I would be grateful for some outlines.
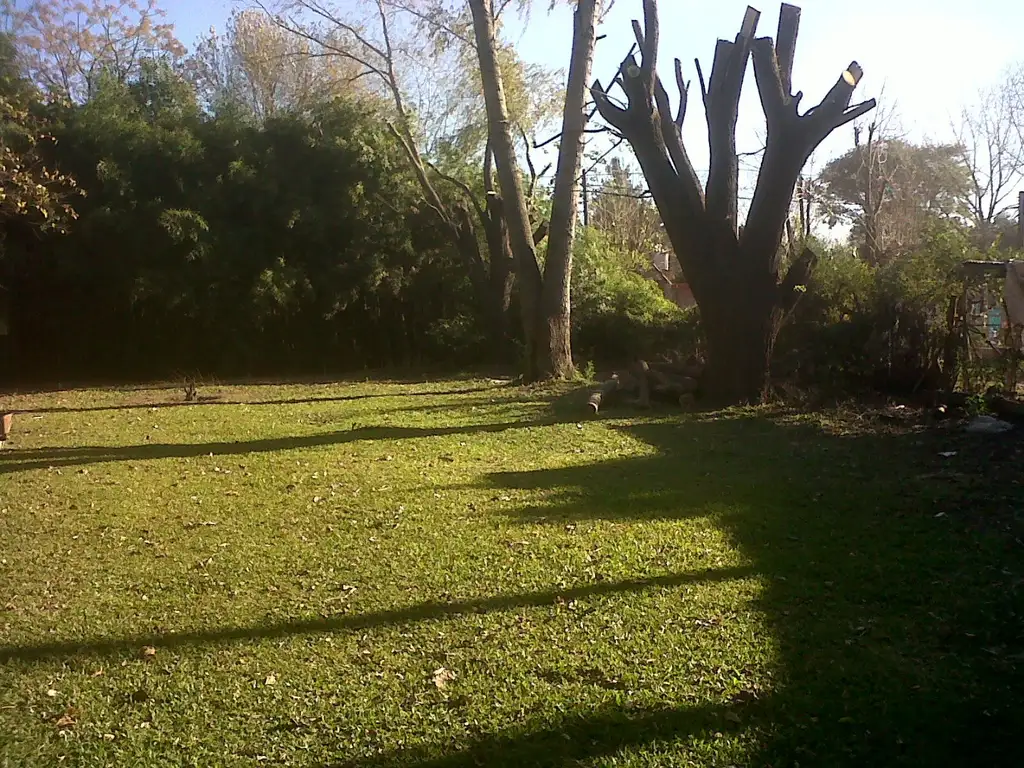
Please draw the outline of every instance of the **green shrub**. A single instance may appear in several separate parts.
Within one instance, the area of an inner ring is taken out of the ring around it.
[[[950,298],[963,291],[958,269],[963,259],[984,257],[972,250],[965,231],[954,226],[936,224],[916,251],[876,268],[864,263],[847,248],[831,248],[823,254],[800,303],[780,335],[776,356],[776,374],[796,376],[805,383],[840,389],[868,387],[893,391],[906,391],[943,386],[951,372],[943,369],[943,356],[948,335],[946,312]]]
[[[424,348],[429,359],[443,363],[464,365],[473,363],[486,356],[486,348],[489,341],[478,318],[467,314],[460,314],[452,318],[440,318],[431,324],[426,333],[427,342]]]
[[[622,251],[613,247],[601,232],[588,228],[581,233],[575,248],[572,287],[573,347],[577,357],[601,364],[620,364],[637,356],[651,357],[668,350],[693,351],[698,344],[699,326],[696,309],[683,310],[665,298],[658,283],[640,273],[650,265],[643,254]]]

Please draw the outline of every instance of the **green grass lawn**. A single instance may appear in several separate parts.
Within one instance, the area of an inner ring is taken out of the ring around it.
[[[1022,467],[1013,437],[970,440],[935,430],[888,427],[841,416],[759,412],[614,414],[582,420],[582,400],[558,391],[497,385],[494,381],[203,388],[220,399],[184,405],[179,389],[50,393],[6,398],[16,415],[12,443],[0,453],[0,766],[996,766],[1024,765]],[[983,475],[1005,455],[1018,460],[994,486]]]

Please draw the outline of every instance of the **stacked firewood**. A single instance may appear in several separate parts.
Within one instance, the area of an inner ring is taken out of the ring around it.
[[[587,402],[589,410],[596,415],[602,407],[607,407],[619,402],[642,408],[649,408],[653,402],[669,402],[684,406],[688,405],[698,388],[705,365],[694,357],[684,362],[661,361],[649,363],[643,360],[637,360],[626,370],[617,372],[592,391]]]

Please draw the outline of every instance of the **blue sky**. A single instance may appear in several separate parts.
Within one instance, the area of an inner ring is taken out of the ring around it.
[[[902,124],[914,138],[939,140],[950,137],[950,122],[982,87],[996,82],[1004,68],[1024,58],[1024,3],[998,0],[861,0],[855,3],[836,0],[803,0],[801,26],[794,71],[794,88],[805,91],[805,107],[817,102],[852,59],[860,62],[866,73],[855,99],[878,96],[884,89],[886,100],[895,102]],[[740,0],[661,0],[661,70],[672,93],[671,59],[680,56],[686,77],[696,80],[693,58],[698,55],[707,75],[717,37],[732,38],[738,30],[747,3]],[[561,69],[567,65],[571,35],[571,14],[566,7],[547,14],[547,0],[539,0],[527,26],[511,20],[506,31],[525,59]],[[599,43],[594,74],[607,83],[632,42],[630,19],[642,17],[641,0],[616,0],[600,32],[608,36]],[[164,6],[182,41],[188,44],[212,25],[222,27],[234,1],[230,0],[165,0]],[[740,150],[757,148],[757,133],[763,123],[752,75],[748,74],[741,111]],[[707,165],[706,131],[699,103],[692,100],[684,134],[696,166]],[[852,145],[849,127],[832,136],[814,159],[818,162]],[[774,35],[779,3],[760,3],[762,14],[758,34]],[[347,0],[337,0],[337,7],[344,8]]]

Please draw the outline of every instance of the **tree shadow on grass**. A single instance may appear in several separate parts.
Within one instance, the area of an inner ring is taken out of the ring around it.
[[[706,514],[720,524],[767,582],[755,607],[763,613],[778,651],[775,689],[733,714],[725,727],[750,729],[755,751],[745,764],[780,766],[1014,766],[1024,764],[1020,735],[1024,732],[1021,550],[1019,542],[978,531],[971,518],[993,512],[991,503],[958,513],[956,491],[942,478],[950,459],[939,456],[944,438],[915,433],[836,436],[813,426],[754,418],[715,419],[694,417],[683,422],[638,424],[623,430],[658,450],[652,455],[557,469],[494,474],[490,487],[555,490],[549,501],[509,512],[526,524],[564,525],[567,521],[676,519]],[[705,706],[634,713],[626,707],[576,715],[531,729],[483,735],[459,749],[438,745],[400,749],[357,764],[427,768],[469,765],[559,765],[607,756],[662,739],[679,739],[723,727],[722,707]]]
[[[709,583],[750,577],[753,572],[749,566],[735,566],[582,586],[459,601],[427,602],[387,611],[283,622],[242,627],[224,627],[194,632],[152,634],[115,638],[99,638],[82,641],[63,641],[30,645],[0,646],[0,664],[70,661],[79,656],[114,656],[137,653],[139,648],[153,646],[168,649],[221,645],[238,642],[284,638],[293,636],[326,634],[345,631],[362,631],[384,626],[396,626],[425,621],[443,621],[467,615],[514,610],[522,608],[551,606],[557,603],[622,593],[671,588],[689,584]]]
[[[682,708],[667,707],[656,709],[609,707],[591,713],[566,715],[554,721],[548,720],[543,725],[525,724],[508,732],[480,737],[464,748],[445,752],[428,746],[411,748],[395,753],[387,753],[375,758],[362,758],[336,763],[331,768],[382,768],[386,766],[404,766],[408,768],[468,768],[472,766],[569,766],[612,755],[626,749],[693,737],[708,736],[735,728],[734,721],[740,719],[736,712],[745,708],[731,705],[715,706],[710,705]]]
[[[780,646],[783,685],[763,706],[774,732],[761,761],[772,764],[859,765],[978,765],[1023,764],[1019,736],[1024,728],[1024,702],[1020,702],[1024,641],[1018,618],[1023,614],[1020,544],[976,531],[971,521],[954,513],[956,499],[934,470],[944,469],[941,439],[927,433],[828,435],[818,426],[753,418],[638,424],[625,431],[659,450],[654,456],[546,471],[498,474],[491,478],[498,487],[563,489],[549,505],[518,510],[523,521],[670,518],[702,510],[715,517],[770,584],[758,602]],[[978,507],[970,515],[990,513]]]
[[[400,391],[317,397],[303,397],[257,400],[223,399],[215,395],[200,395],[197,401],[187,402],[183,400],[173,401],[160,401],[77,407],[56,406],[10,410],[16,415],[32,415],[163,409],[170,408],[189,408],[209,406],[276,406],[310,404],[314,405],[338,402],[351,402],[372,399],[422,397],[435,397],[462,396],[476,393],[491,392],[498,392],[507,385],[502,384],[493,386],[429,391]],[[410,406],[407,410],[420,410],[415,406]]]
[[[530,525],[600,520],[637,521],[709,516],[724,529],[766,583],[755,607],[762,612],[778,653],[774,688],[760,699],[732,707],[708,701],[705,705],[637,710],[626,704],[481,734],[458,746],[438,744],[395,750],[350,765],[451,768],[464,765],[551,766],[599,760],[629,749],[731,729],[746,732],[754,748],[745,765],[886,766],[1013,766],[1024,764],[1019,737],[1024,718],[1022,662],[1021,544],[996,532],[978,532],[975,522],[992,514],[996,494],[1012,505],[1024,501],[1021,487],[1002,488],[964,508],[950,477],[968,456],[941,457],[945,438],[909,433],[836,436],[813,426],[766,418],[688,418],[682,421],[653,421],[620,428],[655,449],[653,454],[548,470],[493,474],[487,487],[554,491],[545,503],[510,511],[514,518]],[[443,619],[464,613],[545,604],[556,599],[743,575],[724,571],[455,603],[429,603],[379,614],[347,616],[259,627],[217,629],[186,635],[126,638],[0,649],[0,663],[28,663],[80,654],[116,654],[147,645],[195,645],[298,634],[363,629],[390,623]],[[143,458],[310,447],[358,439],[399,439],[539,426],[541,421],[432,429],[380,428],[253,443],[82,449],[101,453],[71,460],[126,460],[140,447],[152,452]]]
[[[115,462],[210,456],[228,456],[247,455],[277,451],[318,448],[360,441],[396,441],[456,435],[469,435],[550,426],[561,422],[559,417],[544,412],[535,419],[505,422],[435,427],[408,427],[372,426],[310,435],[228,442],[188,443],[153,443],[125,446],[90,446],[10,450],[0,453],[0,474],[41,469],[59,468]]]

